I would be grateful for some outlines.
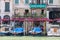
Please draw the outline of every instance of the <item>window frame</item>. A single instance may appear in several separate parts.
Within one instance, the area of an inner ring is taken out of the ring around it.
[[[17,5],[19,5],[20,1],[21,0],[14,0],[14,4]],[[18,3],[15,2],[18,1]]]
[[[53,4],[53,0],[49,0],[49,2],[48,0],[49,4]]]
[[[5,2],[5,12],[10,12],[10,2]],[[7,5],[8,3],[8,7]]]
[[[26,0],[25,0],[25,4],[29,4],[29,0],[28,1],[28,3],[26,3]]]

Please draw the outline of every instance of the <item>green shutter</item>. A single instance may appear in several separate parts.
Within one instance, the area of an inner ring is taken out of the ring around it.
[[[53,0],[49,0],[49,3],[53,3]]]
[[[11,11],[10,10],[10,3],[9,2],[5,2],[5,12]]]
[[[25,4],[28,4],[29,2],[29,0],[25,0]]]
[[[15,4],[19,4],[19,0],[15,0]]]

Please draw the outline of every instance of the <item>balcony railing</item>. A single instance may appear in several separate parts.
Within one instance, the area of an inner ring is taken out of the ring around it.
[[[37,15],[37,13],[33,15],[31,14],[32,15],[28,14],[23,16],[19,15],[15,15],[12,17],[16,17],[19,18],[17,17],[22,18],[29,18],[27,17],[34,18],[45,18],[46,16],[46,14],[41,15]]]

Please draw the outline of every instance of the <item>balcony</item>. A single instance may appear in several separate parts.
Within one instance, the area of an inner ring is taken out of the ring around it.
[[[46,4],[30,4],[30,8],[46,8]]]
[[[29,13],[22,16],[18,13],[16,14],[15,15],[14,13],[13,18],[15,17],[16,18],[46,18],[46,14],[43,13],[42,15],[40,12],[39,16],[36,12],[35,14]]]

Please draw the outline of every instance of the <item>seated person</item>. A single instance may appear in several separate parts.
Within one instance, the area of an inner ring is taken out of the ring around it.
[[[3,27],[1,27],[0,30],[0,35],[5,35],[9,33],[9,28]]]
[[[42,25],[40,25],[40,27],[42,30],[43,32],[44,30],[44,26]]]
[[[12,34],[17,33],[15,34],[22,33],[24,32],[23,24],[22,20],[21,22],[16,21],[16,24],[14,28],[13,27],[11,31],[10,31]]]
[[[29,30],[29,33],[34,34],[41,33],[42,31],[42,30],[39,26],[35,26],[30,32]]]

